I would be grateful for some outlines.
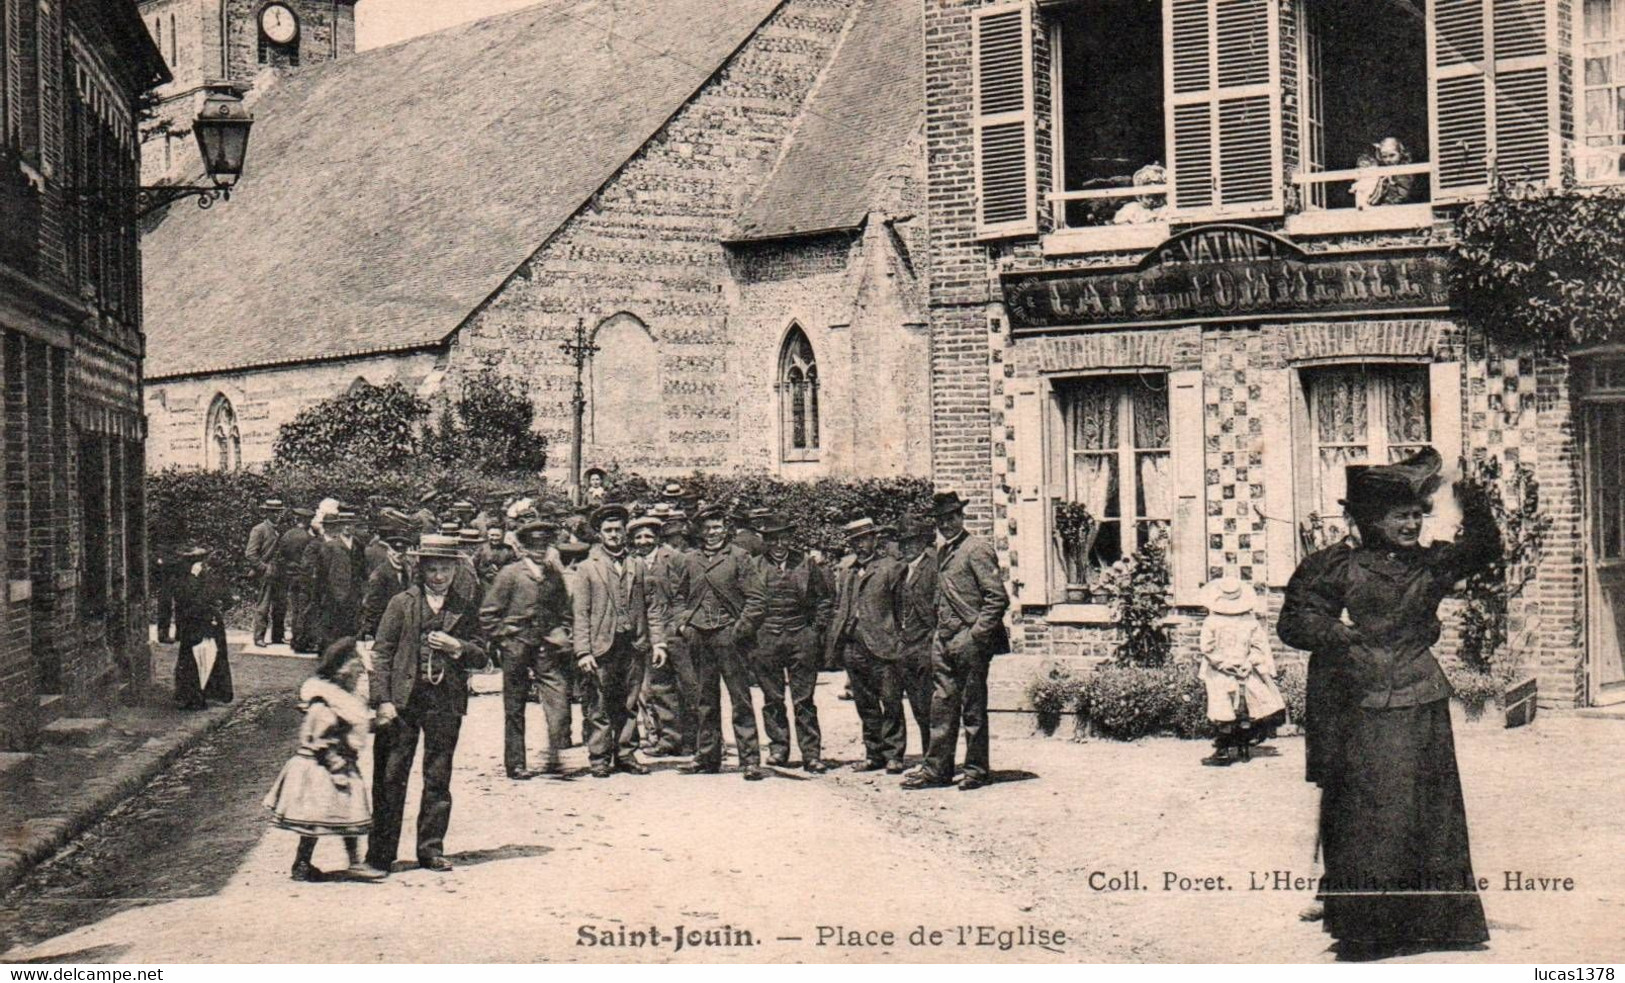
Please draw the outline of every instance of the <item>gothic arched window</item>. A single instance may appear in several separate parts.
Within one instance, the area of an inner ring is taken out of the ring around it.
[[[230,400],[223,394],[217,394],[207,413],[205,441],[206,468],[224,471],[235,470],[241,467],[241,439],[235,412]]]
[[[819,397],[819,379],[815,356],[810,341],[799,326],[792,326],[785,339],[780,356],[777,389],[779,394],[782,432],[782,458],[786,461],[817,460],[820,444]]]

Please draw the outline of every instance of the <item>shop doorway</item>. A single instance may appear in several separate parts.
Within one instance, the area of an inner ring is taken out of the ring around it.
[[[1585,382],[1582,410],[1584,419],[1586,497],[1588,533],[1587,556],[1588,586],[1588,654],[1589,702],[1593,705],[1625,703],[1625,357],[1593,360],[1580,370]]]

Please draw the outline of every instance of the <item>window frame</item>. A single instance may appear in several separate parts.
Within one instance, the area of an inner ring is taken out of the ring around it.
[[[818,393],[821,383],[816,352],[810,337],[798,322],[793,322],[786,331],[779,347],[774,387],[777,397],[780,438],[779,449],[781,464],[815,463],[821,459],[823,431]],[[794,416],[799,397],[803,417],[803,432],[809,437],[805,446],[795,446]],[[799,395],[790,377],[798,369],[802,374]],[[803,348],[807,356],[804,360],[796,357]]]
[[[242,469],[242,446],[240,428],[232,399],[222,392],[218,392],[211,401],[205,417],[204,458],[205,469],[226,472]],[[224,441],[217,440],[217,430]],[[229,428],[221,430],[228,421]]]
[[[1138,548],[1138,530],[1141,524],[1162,522],[1171,551],[1174,543],[1174,525],[1177,512],[1177,492],[1173,483],[1175,448],[1171,372],[1164,367],[1112,368],[1047,377],[1051,422],[1055,430],[1053,452],[1045,458],[1050,471],[1045,480],[1051,494],[1044,497],[1044,508],[1052,514],[1056,501],[1081,502],[1076,484],[1078,456],[1116,456],[1118,515],[1110,518],[1096,516],[1097,522],[1115,524],[1119,557],[1131,556]],[[1108,385],[1117,390],[1117,446],[1097,451],[1078,450],[1073,442],[1076,393],[1088,385]],[[1141,448],[1134,444],[1134,382],[1160,378],[1169,434],[1164,448]],[[1168,460],[1169,477],[1165,515],[1140,515],[1138,505],[1141,496],[1139,462],[1141,455],[1160,453]],[[1062,545],[1052,532],[1047,537],[1052,603],[1062,603],[1078,586],[1088,588],[1093,603],[1100,603],[1093,593],[1093,580],[1073,581]],[[1085,573],[1097,573],[1102,567],[1090,567]],[[1133,541],[1127,540],[1128,530],[1134,529]],[[1058,464],[1062,473],[1053,473]]]
[[[1584,175],[1582,163],[1589,149],[1585,142],[1593,136],[1587,128],[1586,97],[1590,89],[1616,89],[1614,115],[1618,121],[1625,99],[1625,71],[1617,71],[1614,79],[1606,86],[1590,86],[1585,79],[1586,49],[1589,43],[1585,36],[1585,0],[1575,0],[1572,38],[1573,81],[1574,155],[1575,181],[1583,187],[1603,187],[1625,183],[1625,124],[1608,135],[1616,139],[1613,152],[1617,160],[1621,161],[1614,176],[1589,178]],[[1625,69],[1625,0],[1609,0],[1613,5],[1612,17],[1613,21],[1612,32],[1608,40],[1613,45],[1620,69]]]

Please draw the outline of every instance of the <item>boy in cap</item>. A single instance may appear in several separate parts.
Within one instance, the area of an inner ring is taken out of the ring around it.
[[[642,776],[649,771],[639,759],[636,722],[637,706],[646,664],[662,667],[666,664],[665,627],[667,618],[662,599],[650,583],[646,564],[628,550],[626,526],[629,516],[626,507],[610,503],[595,510],[591,522],[599,540],[577,569],[573,605],[572,647],[585,682],[584,709],[592,776],[607,779],[615,770]]]
[[[256,647],[283,643],[286,597],[285,585],[277,561],[277,549],[281,534],[280,523],[285,512],[285,505],[282,500],[273,498],[265,501],[260,507],[262,521],[251,530],[244,556],[255,570],[260,579],[260,590],[256,607],[253,637]]]
[[[890,774],[902,774],[906,739],[902,705],[901,652],[897,614],[902,604],[902,583],[907,570],[893,558],[879,552],[879,526],[867,516],[847,523],[843,530],[854,552],[850,563],[843,564],[837,574],[835,612],[827,640],[829,658],[845,664],[855,706],[861,719],[866,758],[852,767],[857,771],[885,770]]]
[[[498,571],[480,609],[480,626],[500,660],[503,682],[504,734],[504,766],[508,779],[528,780],[537,774],[527,767],[525,707],[533,682],[538,689],[548,732],[548,751],[542,774],[556,774],[560,770],[559,753],[569,742],[570,710],[565,683],[565,662],[570,656],[569,632],[573,615],[569,594],[561,571],[548,559],[557,524],[535,519],[514,531],[520,546],[519,558]]]
[[[931,511],[942,545],[938,551],[937,632],[933,650],[934,685],[931,706],[931,737],[925,765],[902,783],[905,790],[951,785],[961,720],[965,728],[966,752],[961,792],[984,788],[990,781],[989,742],[987,719],[987,674],[992,657],[1010,651],[1002,620],[1009,601],[993,543],[985,537],[969,534],[964,525],[965,502],[954,492],[936,493]]]

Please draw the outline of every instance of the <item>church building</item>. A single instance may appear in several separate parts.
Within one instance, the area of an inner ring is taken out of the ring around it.
[[[355,53],[352,3],[156,0],[141,7],[176,76],[168,98],[188,100],[187,80],[226,72],[247,86],[256,121],[246,173],[230,200],[204,215],[184,205],[171,207],[145,238],[149,466],[228,469],[268,463],[279,426],[310,405],[359,384],[403,383],[433,402],[489,366],[524,383],[551,444],[554,478],[567,468],[576,367],[562,348],[582,325],[597,350],[586,366],[585,462],[659,474],[752,468],[790,477],[924,475],[930,471],[921,5],[886,0],[602,0],[545,3],[373,51]],[[180,168],[158,122],[148,143],[148,172]]]

